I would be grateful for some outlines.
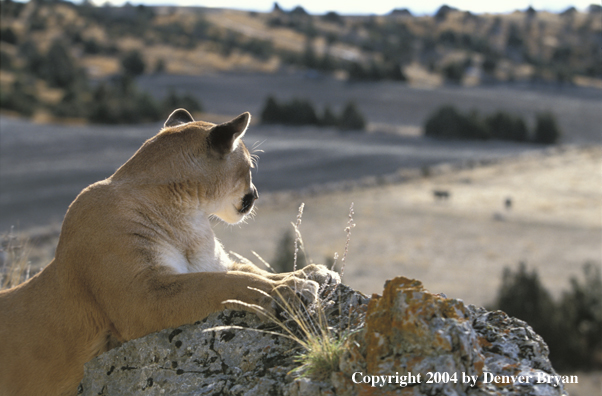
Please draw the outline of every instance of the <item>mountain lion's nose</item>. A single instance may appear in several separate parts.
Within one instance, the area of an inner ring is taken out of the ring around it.
[[[242,200],[242,206],[240,210],[241,213],[247,213],[252,207],[255,200],[258,199],[258,194],[257,190],[253,185],[252,187],[252,191],[246,194],[245,195]]]

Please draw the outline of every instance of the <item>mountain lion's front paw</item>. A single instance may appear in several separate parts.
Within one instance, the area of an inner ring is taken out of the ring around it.
[[[301,270],[306,278],[317,282],[320,284],[335,285],[341,282],[340,276],[337,272],[329,270],[326,266],[322,265],[310,264],[305,267]]]
[[[271,294],[272,296],[281,300],[293,308],[297,307],[301,303],[308,305],[313,304],[317,298],[319,286],[315,281],[300,278],[293,276],[291,276],[280,282],[280,285],[273,290]]]

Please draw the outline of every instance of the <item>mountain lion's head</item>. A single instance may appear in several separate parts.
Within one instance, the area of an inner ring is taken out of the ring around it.
[[[142,187],[167,189],[171,205],[177,204],[184,210],[202,210],[207,215],[214,215],[231,224],[238,223],[253,209],[253,205],[258,196],[257,191],[251,180],[252,157],[242,140],[251,118],[248,112],[242,114],[228,122],[218,125],[202,121],[195,121],[186,109],[177,109],[171,114],[158,134],[145,142],[143,146],[112,177],[113,182],[133,183]]]

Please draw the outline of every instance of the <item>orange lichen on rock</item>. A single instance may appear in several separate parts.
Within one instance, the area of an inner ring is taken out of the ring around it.
[[[365,333],[365,357],[367,373],[377,375],[382,373],[417,374],[421,373],[424,382],[427,372],[469,373],[473,375],[481,375],[484,366],[478,337],[472,329],[470,321],[471,317],[462,301],[448,298],[428,292],[419,281],[401,277],[386,282],[382,297],[374,294],[367,307]]]
[[[490,347],[493,345],[484,337],[478,337],[478,341],[480,346],[483,347]]]

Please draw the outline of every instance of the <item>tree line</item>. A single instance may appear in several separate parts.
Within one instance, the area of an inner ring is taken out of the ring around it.
[[[343,108],[340,114],[336,114],[328,104],[319,114],[310,100],[304,99],[294,98],[288,101],[279,101],[273,96],[269,96],[266,100],[261,113],[261,122],[265,124],[277,124],[298,126],[307,125],[311,125],[323,127],[334,127],[344,131],[364,130],[366,126],[365,118],[360,111],[354,101],[348,101]]]
[[[24,59],[24,68],[15,74],[16,78],[8,89],[3,89],[0,93],[0,107],[27,116],[33,115],[36,110],[43,109],[60,118],[84,118],[91,122],[107,124],[153,122],[163,120],[174,108],[184,107],[193,112],[202,112],[202,103],[188,93],[181,94],[173,90],[160,101],[136,87],[135,78],[149,69],[140,53],[137,49],[120,54],[120,72],[116,75],[100,81],[91,82],[84,68],[79,67],[70,50],[69,43],[63,39],[56,39],[45,52],[41,52],[35,43],[28,41],[19,45],[19,51]],[[63,93],[61,99],[55,103],[46,103],[41,101],[36,90],[35,79],[43,80],[48,87],[61,89]],[[0,59],[2,70],[18,70],[11,64],[11,58]]]
[[[559,300],[555,301],[541,282],[536,270],[528,271],[525,263],[521,263],[515,272],[506,267],[503,272],[502,282],[495,301],[491,309],[499,309],[510,315],[525,321],[543,338],[550,350],[550,359],[556,370],[602,370],[602,298],[602,282],[599,264],[587,263],[583,265],[583,280],[571,277],[569,290],[564,292]]]
[[[499,111],[483,116],[475,110],[465,113],[450,105],[445,105],[436,110],[426,119],[424,127],[424,135],[429,137],[451,139],[487,140],[491,139],[521,142],[529,142],[539,144],[553,144],[558,142],[561,136],[561,131],[553,114],[549,112],[545,112],[536,114],[536,121],[532,131],[527,127],[527,123],[521,116],[503,111]]]

